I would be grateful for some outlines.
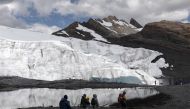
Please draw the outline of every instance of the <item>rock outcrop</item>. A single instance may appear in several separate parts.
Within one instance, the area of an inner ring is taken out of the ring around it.
[[[143,26],[138,23],[134,18],[131,18],[130,23],[131,24],[138,28],[143,28]]]
[[[190,24],[186,24],[178,22],[164,21],[160,21],[162,22],[158,22],[147,24],[144,28],[141,33],[144,37],[145,38],[159,41],[171,43],[179,46],[190,47]]]

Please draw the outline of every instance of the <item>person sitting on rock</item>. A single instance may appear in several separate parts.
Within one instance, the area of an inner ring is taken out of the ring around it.
[[[88,97],[86,97],[86,109],[89,109],[90,107],[90,98]]]
[[[119,94],[118,101],[118,102],[122,108],[126,108],[127,106],[127,102],[126,104],[127,101],[126,94],[125,90],[122,94]]]
[[[86,97],[86,94],[82,94],[84,95],[82,96],[80,106],[85,109],[87,109],[90,105],[89,99],[90,98]]]
[[[66,100],[69,98],[67,97],[69,96],[65,95],[64,96],[61,100],[59,104],[60,109],[71,109],[70,102],[71,101]]]
[[[94,109],[98,107],[99,107],[99,103],[97,97],[97,95],[95,94],[93,94],[93,97],[91,101],[91,104],[93,108]]]

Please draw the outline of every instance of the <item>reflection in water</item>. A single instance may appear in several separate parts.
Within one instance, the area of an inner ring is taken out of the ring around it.
[[[125,90],[128,99],[137,98],[142,98],[157,94],[158,92],[152,88],[135,88],[115,89],[80,89],[76,90],[56,89],[40,88],[38,89],[23,89],[14,91],[6,92],[0,92],[0,107],[3,109],[13,109],[27,107],[47,106],[58,106],[60,100],[63,96],[63,95],[67,94],[71,103],[72,106],[78,106],[80,102],[81,97],[84,93],[91,98],[93,94],[97,94],[99,100],[100,106],[105,106],[117,102],[117,98],[119,94],[120,93]]]

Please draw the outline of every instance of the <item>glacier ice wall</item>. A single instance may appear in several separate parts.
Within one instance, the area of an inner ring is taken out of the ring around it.
[[[122,66],[103,56],[94,54],[87,54],[77,51],[74,50],[65,44],[57,41],[53,42],[16,42],[5,40],[0,40],[0,71],[1,71],[0,75],[3,76],[18,76],[28,78],[44,80],[51,80],[70,79],[68,78],[75,79],[81,79],[88,80],[92,77],[109,78],[114,78],[122,76],[133,76],[138,77],[140,80],[141,78],[136,72],[132,70],[126,69]],[[149,75],[147,75],[148,79]]]
[[[4,37],[0,39],[0,76],[18,76],[26,78],[38,79],[43,80],[49,80],[72,79],[80,79],[89,80],[93,78],[98,78],[114,80],[117,79],[121,82],[123,78],[127,77],[132,83],[139,84],[154,84],[157,80],[153,77],[157,77],[162,75],[160,68],[167,67],[168,65],[163,58],[154,63],[150,62],[158,56],[163,54],[162,53],[142,48],[135,48],[123,47],[118,45],[108,44],[92,40],[88,41],[72,38],[62,38],[40,33],[18,29],[0,27],[0,37]],[[19,41],[18,39],[23,37],[29,35],[31,39],[27,39],[27,41]],[[53,40],[57,41],[38,41],[40,36],[40,40],[41,39],[49,37]],[[15,40],[10,40],[6,39],[6,37],[14,39]],[[127,83],[130,81],[126,81]]]

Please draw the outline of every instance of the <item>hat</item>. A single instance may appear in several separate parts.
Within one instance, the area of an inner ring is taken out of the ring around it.
[[[123,91],[123,94],[126,94],[126,91]]]
[[[64,99],[68,99],[68,96],[66,95],[64,95]]]
[[[92,94],[94,95],[92,96],[96,98],[98,96],[96,94]]]

